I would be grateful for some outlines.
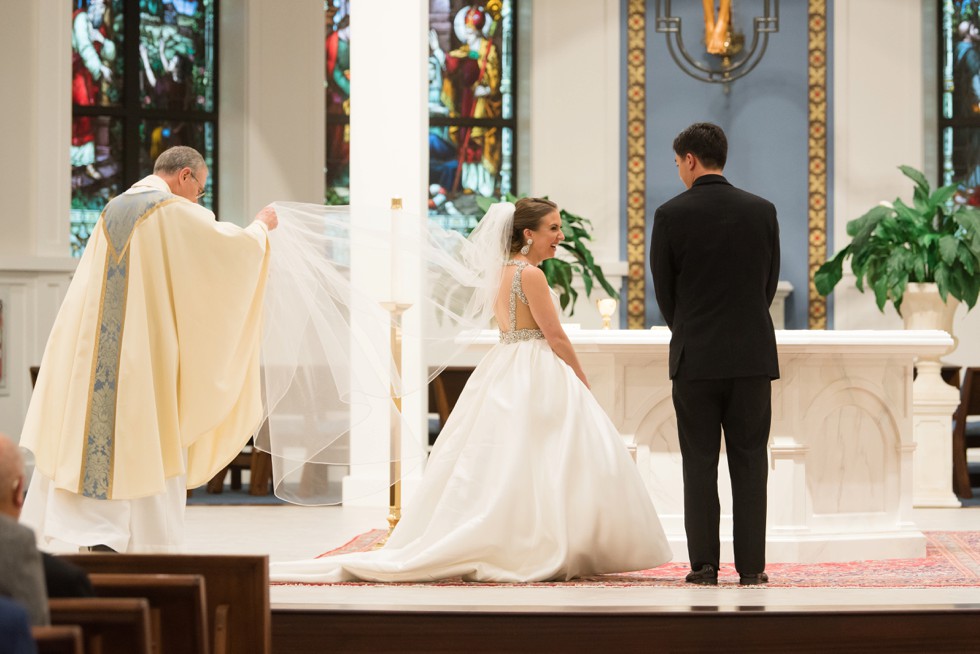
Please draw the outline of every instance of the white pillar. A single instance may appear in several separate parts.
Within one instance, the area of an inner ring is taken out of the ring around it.
[[[913,435],[915,447],[912,465],[913,481],[913,506],[918,507],[961,507],[960,503],[952,491],[952,415],[959,403],[959,395],[954,388],[943,382],[939,374],[939,360],[925,361],[920,358],[917,364],[920,373],[913,384]]]
[[[245,226],[264,205],[276,200],[322,203],[324,199],[325,129],[324,66],[324,13],[322,0],[295,0],[273,3],[262,0],[222,0],[220,9],[219,134],[219,219]]]
[[[428,9],[427,0],[361,0],[351,3],[351,84],[350,167],[351,209],[356,224],[359,215],[384,217],[382,228],[392,225],[387,218],[392,197],[404,200],[401,220],[412,221],[405,229],[421,230],[427,214],[428,151],[427,77]],[[374,404],[371,418],[352,429],[350,474],[344,481],[344,503],[350,505],[387,506],[388,492],[365,495],[366,490],[385,487],[389,472],[386,464],[376,463],[386,459],[390,448],[390,419],[386,403],[380,399]],[[424,407],[426,403],[421,345],[408,339],[403,343],[403,383],[419,392],[403,401],[403,411],[410,429],[403,432],[402,452],[419,452],[421,439],[426,439]],[[370,289],[379,301],[391,300],[391,262],[359,256],[356,247],[352,247],[352,281],[360,288]],[[417,258],[413,266],[403,259],[406,270],[397,271],[407,300],[417,305],[420,273]],[[356,332],[369,335],[382,348],[390,339],[387,330],[374,325],[354,323]],[[411,310],[405,315],[406,332],[419,333],[418,310]],[[420,476],[420,467],[402,467],[406,487]],[[410,489],[403,487],[407,501]]]
[[[795,535],[807,533],[810,529],[808,522],[806,464],[810,448],[792,436],[775,434],[770,441],[771,467],[769,486],[771,495],[773,490],[784,498],[789,497],[791,501],[775,501],[769,503],[768,530],[771,537],[776,540],[791,538]]]

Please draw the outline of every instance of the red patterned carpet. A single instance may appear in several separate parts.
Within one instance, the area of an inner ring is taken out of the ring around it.
[[[766,588],[896,588],[980,587],[980,532],[950,531],[924,532],[927,539],[927,554],[926,558],[810,564],[776,563],[766,566],[771,581]],[[397,584],[403,585],[487,587],[504,585],[512,587],[518,586],[649,587],[693,587],[684,583],[683,578],[689,569],[687,563],[670,563],[652,569],[623,574],[602,575],[565,582],[545,582],[522,584],[473,583],[457,578],[423,584]],[[370,550],[387,532],[379,529],[363,533],[342,546],[321,555],[328,556],[344,553]],[[738,589],[738,578],[731,564],[723,564],[718,584]],[[327,585],[365,585],[362,581]]]

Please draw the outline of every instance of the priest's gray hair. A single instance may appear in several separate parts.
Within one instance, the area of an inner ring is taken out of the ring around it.
[[[197,171],[206,166],[204,159],[200,153],[193,148],[186,146],[174,146],[164,151],[156,160],[153,172],[155,174],[174,175],[184,168],[189,168],[193,171]]]

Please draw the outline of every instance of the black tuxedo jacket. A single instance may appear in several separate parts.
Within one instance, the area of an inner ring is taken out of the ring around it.
[[[685,379],[718,379],[751,376],[779,377],[774,329],[769,310],[778,283],[780,263],[779,232],[775,208],[772,202],[733,187],[722,175],[704,175],[695,180],[691,188],[663,204],[655,212],[651,243],[651,267],[657,301],[671,333],[669,371],[671,378],[679,376]]]

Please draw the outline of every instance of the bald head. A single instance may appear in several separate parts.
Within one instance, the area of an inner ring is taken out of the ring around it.
[[[17,445],[5,435],[0,434],[0,513],[19,520],[24,498],[24,487],[25,483],[23,458]]]

